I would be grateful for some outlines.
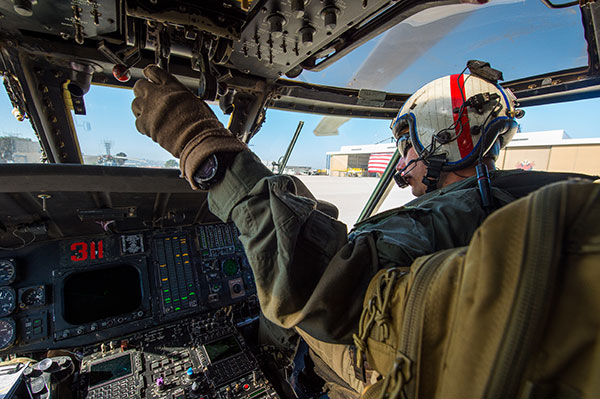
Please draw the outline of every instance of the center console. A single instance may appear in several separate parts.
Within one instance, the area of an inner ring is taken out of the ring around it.
[[[212,318],[194,318],[138,333],[87,348],[81,366],[80,382],[78,386],[78,398],[121,398],[158,398],[181,399],[185,398],[226,399],[242,398],[255,399],[278,398],[278,394],[262,372],[256,360],[237,329],[224,317]]]

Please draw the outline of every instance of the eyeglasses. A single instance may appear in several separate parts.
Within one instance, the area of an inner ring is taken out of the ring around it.
[[[401,157],[404,158],[406,157],[408,151],[412,148],[412,144],[410,138],[408,134],[404,134],[398,138],[396,143],[398,151]]]

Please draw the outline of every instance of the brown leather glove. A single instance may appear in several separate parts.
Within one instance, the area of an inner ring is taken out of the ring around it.
[[[198,188],[192,177],[195,172],[205,159],[214,153],[221,152],[236,153],[247,148],[246,144],[239,140],[227,129],[223,127],[207,104],[191,92],[172,75],[155,65],[150,65],[143,71],[148,80],[141,79],[136,82],[134,89],[135,98],[132,103],[132,110],[136,118],[136,128],[142,133],[150,137],[162,147],[180,160],[180,167],[182,174],[188,181],[194,189]]]

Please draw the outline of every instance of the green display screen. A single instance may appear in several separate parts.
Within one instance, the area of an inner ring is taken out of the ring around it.
[[[230,335],[221,339],[204,345],[205,349],[212,364],[222,360],[226,359],[242,351],[237,341],[234,336]]]
[[[90,378],[89,383],[90,387],[91,387],[126,376],[132,373],[132,366],[130,353],[109,360],[91,365],[90,369],[89,378]]]

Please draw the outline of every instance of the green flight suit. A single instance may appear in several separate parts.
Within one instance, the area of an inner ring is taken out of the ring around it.
[[[481,205],[475,178],[470,178],[425,195],[400,208],[385,212],[361,223],[348,236],[346,226],[317,209],[317,203],[308,190],[300,181],[289,176],[272,174],[253,153],[245,150],[236,156],[221,182],[212,187],[209,194],[209,209],[223,221],[232,219],[241,232],[241,239],[254,274],[261,308],[266,318],[285,328],[299,328],[312,337],[328,343],[349,344],[358,325],[364,294],[372,276],[381,268],[396,266],[408,266],[418,257],[443,249],[467,245],[476,229],[487,216]],[[499,207],[550,182],[564,179],[573,175],[515,171],[496,171],[491,173],[494,199]]]

